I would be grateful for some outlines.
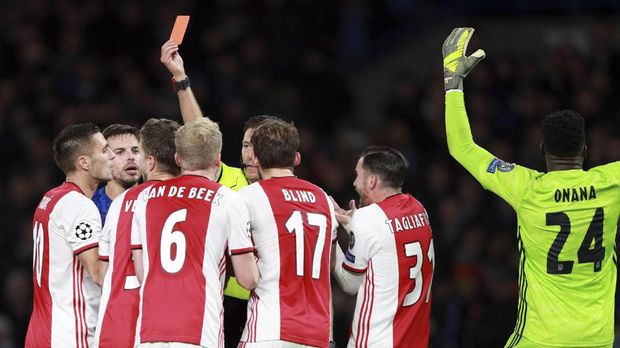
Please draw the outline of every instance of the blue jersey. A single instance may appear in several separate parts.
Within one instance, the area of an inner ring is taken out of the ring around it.
[[[105,191],[106,185],[107,184],[103,183],[97,189],[94,193],[92,199],[99,211],[101,216],[101,223],[104,224],[110,206],[113,200],[107,195]]]

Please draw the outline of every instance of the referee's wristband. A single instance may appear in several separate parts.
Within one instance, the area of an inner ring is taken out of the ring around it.
[[[188,76],[185,76],[184,80],[178,81],[173,77],[171,78],[173,92],[176,93],[181,90],[185,90],[190,87],[191,84]]]

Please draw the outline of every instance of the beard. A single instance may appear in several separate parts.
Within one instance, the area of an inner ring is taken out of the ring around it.
[[[122,187],[126,189],[128,189],[132,187],[136,184],[137,184],[140,178],[140,176],[136,176],[138,177],[118,178],[113,180],[120,185]]]

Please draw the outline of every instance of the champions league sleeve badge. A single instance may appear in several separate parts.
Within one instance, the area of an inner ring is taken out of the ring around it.
[[[83,241],[87,240],[91,238],[93,233],[90,224],[89,224],[85,222],[81,222],[76,226],[75,231],[75,233],[76,237]]]
[[[508,172],[512,171],[515,167],[515,165],[514,164],[505,162],[497,158],[494,158],[490,163],[487,169],[488,174],[489,173],[495,173],[497,169],[501,172]]]

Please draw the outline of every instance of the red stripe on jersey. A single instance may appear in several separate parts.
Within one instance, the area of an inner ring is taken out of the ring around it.
[[[318,187],[304,180],[294,177],[279,177],[260,181],[259,184],[268,198],[275,221],[278,228],[279,264],[280,339],[301,344],[324,347],[329,346],[331,297],[330,276],[330,261],[332,234],[332,216],[326,194]],[[299,275],[297,262],[303,262],[303,274]],[[321,231],[319,223],[324,224],[325,231]],[[303,245],[303,251],[297,249],[298,245]],[[315,250],[322,250],[320,254],[315,255]],[[262,255],[263,259],[271,255]],[[295,225],[291,231],[290,225]],[[319,277],[313,278],[318,273]],[[259,230],[259,226],[254,233]]]
[[[74,255],[76,256],[85,251],[93,248],[98,247],[98,242],[96,243],[89,244],[78,249],[73,252]]]
[[[230,250],[231,255],[238,255],[250,252],[254,252],[256,249],[252,247],[253,248],[248,248],[238,249]]]
[[[74,184],[65,182],[61,185],[47,192],[40,202],[35,212],[33,219],[33,238],[34,242],[33,263],[33,283],[34,287],[33,296],[33,309],[29,324],[25,342],[25,347],[42,347],[51,346],[52,334],[52,302],[49,284],[50,260],[50,249],[49,218],[58,201],[67,194],[71,192],[78,192],[82,194],[81,190]]]
[[[393,342],[394,346],[408,345],[413,346],[427,346],[430,333],[430,319],[431,301],[426,302],[433,273],[433,267],[428,255],[432,237],[432,232],[425,209],[415,198],[407,194],[400,194],[390,197],[378,204],[388,218],[393,221],[396,228],[393,232],[398,260],[399,277],[398,286],[398,306],[393,321]],[[423,286],[419,298],[413,303],[408,305],[404,304],[406,296],[414,291],[416,286]],[[416,279],[411,279],[410,272],[418,263],[422,263],[420,269],[422,273],[422,284],[416,284]],[[406,255],[407,244],[417,250],[418,243],[421,250],[421,255]],[[394,220],[401,221],[397,226]]]
[[[155,184],[150,191],[154,195],[147,200],[145,219],[146,237],[141,241],[145,246],[149,268],[143,285],[141,303],[140,343],[151,342],[182,342],[200,345],[203,333],[203,322],[205,317],[217,316],[219,322],[219,313],[205,312],[206,296],[212,297],[216,294],[206,294],[207,282],[217,282],[221,288],[221,281],[216,273],[211,273],[208,280],[205,275],[207,268],[219,271],[219,261],[224,254],[225,239],[221,249],[208,248],[205,242],[210,234],[226,233],[223,231],[212,231],[210,220],[213,202],[218,199],[218,191],[221,185],[201,176],[185,175]],[[191,189],[214,191],[204,196],[214,198],[209,200],[187,198]],[[221,323],[207,321],[204,325],[213,326]],[[185,253],[181,254],[181,245],[184,245]],[[211,261],[214,257],[218,260],[215,264]],[[180,258],[183,263],[176,263]]]
[[[374,275],[375,277],[372,259],[369,263],[369,270],[368,274],[369,284],[369,297],[370,301],[368,309],[367,314],[365,325],[365,337],[363,338],[365,346],[368,346],[368,342],[369,338],[371,322],[372,315],[374,303],[375,294]]]
[[[98,258],[100,261],[109,262],[109,256],[104,256],[100,255]]]
[[[82,336],[82,340],[84,348],[88,347],[88,328],[86,318],[86,302],[83,289],[84,273],[85,272],[84,268],[80,263],[78,270],[79,278],[78,289],[78,293],[80,297],[81,301],[81,308],[82,330],[83,328]],[[78,263],[77,259],[75,263]]]
[[[157,181],[149,181],[129,189],[124,195],[117,221],[108,221],[116,224],[113,251],[113,262],[108,270],[111,274],[109,291],[106,307],[99,310],[105,310],[102,319],[98,344],[99,348],[133,348],[135,337],[136,323],[139,312],[139,288],[132,288],[126,289],[125,285],[128,277],[135,276],[135,268],[132,258],[132,249],[141,249],[141,244],[136,248],[131,243],[131,232],[135,203],[139,195],[146,189],[152,186]]]
[[[76,273],[77,264],[75,261],[72,268],[73,295],[73,300],[74,320],[76,347],[80,347],[80,332],[81,326],[79,322],[79,310],[78,312],[79,304],[79,300],[77,294],[77,271]]]
[[[362,273],[366,272],[367,268],[363,269],[359,269],[349,265],[347,263],[343,262],[342,265],[343,268],[351,272],[356,273]]]
[[[247,342],[255,342],[256,340],[257,321],[258,313],[258,305],[259,299],[255,292],[252,291],[251,294],[252,299],[250,317],[248,320],[248,333]]]
[[[367,274],[364,279],[364,290],[362,300],[362,304],[359,315],[357,329],[356,343],[356,347],[363,347],[363,342],[364,330],[365,326],[364,323],[366,319],[367,312],[369,300],[369,280]]]
[[[141,249],[143,248],[141,244],[131,244],[131,249],[134,250]]]

